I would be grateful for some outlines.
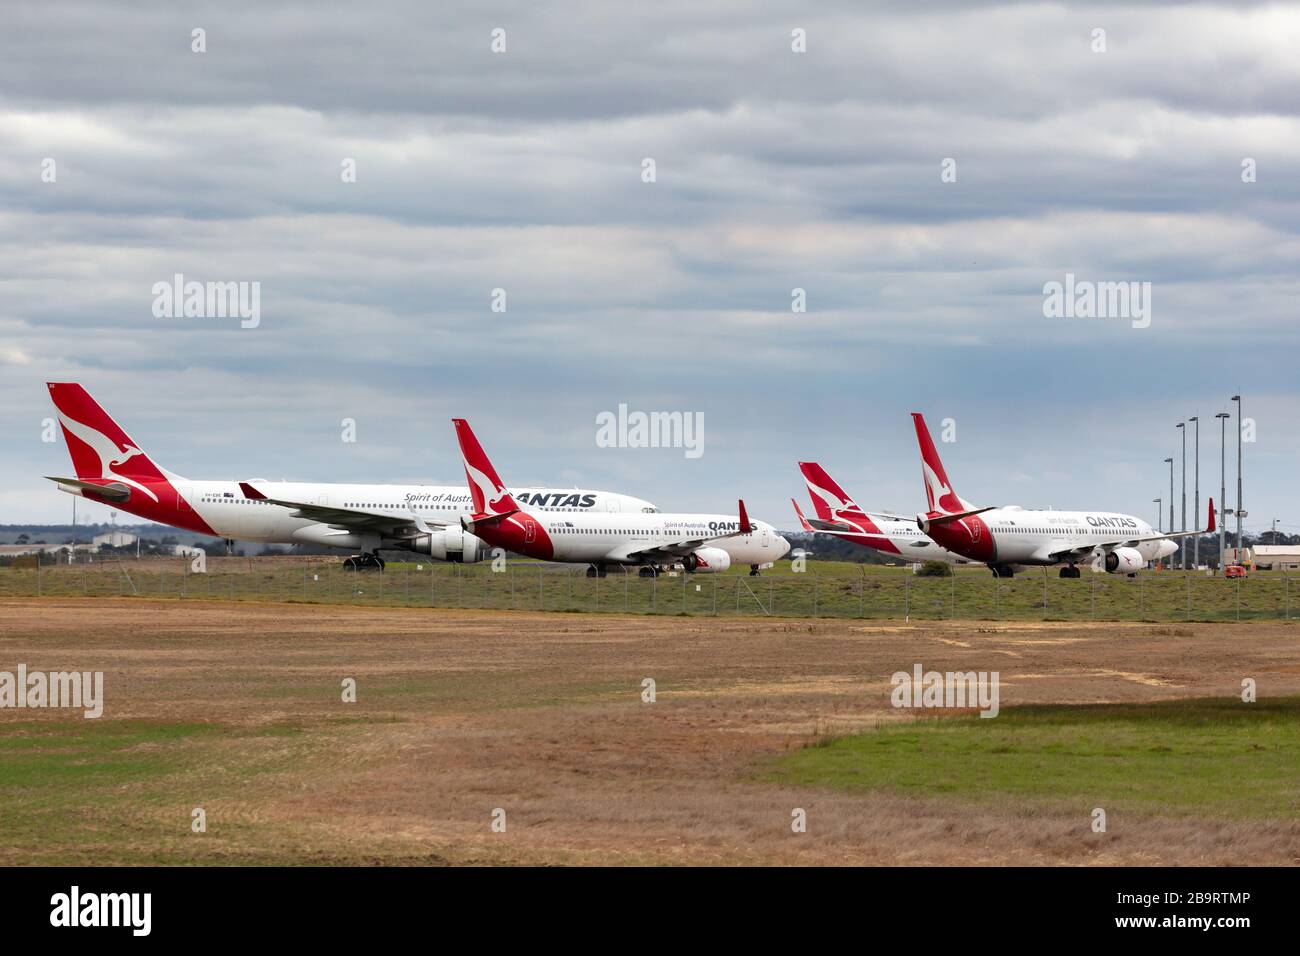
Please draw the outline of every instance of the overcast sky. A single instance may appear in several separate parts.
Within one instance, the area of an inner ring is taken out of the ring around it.
[[[468,417],[508,484],[575,484],[642,495],[671,510],[730,511],[744,495],[754,516],[791,527],[790,495],[805,497],[795,460],[818,459],[866,506],[914,511],[925,504],[909,411],[955,420],[956,442],[939,445],[960,495],[976,503],[1124,510],[1155,520],[1154,497],[1168,497],[1167,456],[1181,456],[1176,422],[1202,415],[1202,496],[1218,488],[1219,412],[1239,390],[1258,439],[1245,447],[1247,527],[1300,531],[1296,502],[1300,261],[1300,9],[1250,4],[660,3],[226,3],[8,3],[0,48],[0,522],[68,520],[71,501],[40,476],[70,473],[65,447],[41,442],[47,380],[82,382],[158,463],[187,477],[417,482],[463,480],[449,418]],[[596,447],[596,416],[623,403],[635,410],[704,413],[704,451]],[[1152,283],[1149,328],[1120,318],[1045,318],[1043,286],[1072,272],[1083,281]],[[260,282],[262,320],[154,317],[152,286],[178,273],[198,281]],[[357,420],[357,442],[340,441],[342,419]],[[791,312],[793,288],[806,289],[807,313]],[[494,288],[506,289],[506,312],[490,310]],[[206,53],[192,52],[194,29],[206,30]],[[505,30],[506,52],[492,52],[493,29]],[[792,51],[793,30],[806,31],[806,53]],[[643,182],[643,159],[655,160],[656,181]]]

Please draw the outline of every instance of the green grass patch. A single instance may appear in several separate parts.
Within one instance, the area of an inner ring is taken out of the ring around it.
[[[1245,704],[1233,698],[1130,704],[1005,707],[995,719],[966,716],[930,717],[827,741],[784,756],[765,772],[770,779],[792,785],[996,801],[1010,797],[1049,801],[1078,800],[1090,806],[1135,807],[1167,813],[1216,813],[1236,817],[1290,817],[1300,811],[1300,696]]]

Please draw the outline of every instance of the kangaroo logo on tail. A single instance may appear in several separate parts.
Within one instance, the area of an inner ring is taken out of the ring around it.
[[[500,514],[518,510],[518,506],[501,480],[466,420],[453,418],[453,423],[461,449],[464,467],[471,494],[475,515]]]
[[[49,387],[78,477],[87,481],[113,481],[129,486],[159,504],[159,496],[146,483],[166,482],[166,477],[142,450],[136,445],[78,383],[48,383]]]
[[[923,417],[920,413],[912,413],[922,460],[923,476],[926,487],[929,511],[953,514],[971,509],[970,505],[957,495],[953,489]]]

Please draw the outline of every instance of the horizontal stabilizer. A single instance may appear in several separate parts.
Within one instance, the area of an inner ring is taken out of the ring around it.
[[[126,502],[130,496],[129,488],[125,485],[120,483],[113,483],[102,485],[70,478],[46,476],[48,480],[54,481],[60,486],[60,490],[76,495],[83,495],[88,492],[100,498],[115,502]]]

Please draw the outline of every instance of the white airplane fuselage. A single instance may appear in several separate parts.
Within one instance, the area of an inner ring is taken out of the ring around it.
[[[610,513],[574,515],[537,515],[541,529],[550,539],[553,560],[574,563],[607,564],[640,563],[624,559],[630,553],[650,549],[686,538],[708,539],[734,533],[739,527],[736,515],[667,513]],[[789,550],[788,542],[771,524],[752,520],[752,533],[708,541],[704,548],[725,551],[731,563],[764,566],[772,564]]]
[[[295,516],[295,509],[245,497],[238,482],[181,480],[171,482],[193,511],[214,533],[225,538],[269,543],[314,544],[359,550],[373,550],[393,543],[382,540],[382,536],[340,530],[321,522]],[[257,486],[270,497],[389,516],[396,519],[410,518],[413,514],[427,522],[459,527],[460,519],[471,514],[470,496],[464,486],[279,482],[257,481]],[[582,489],[530,488],[519,491],[532,509],[548,516],[594,514],[625,517],[647,515],[657,510],[650,501],[622,494]]]

